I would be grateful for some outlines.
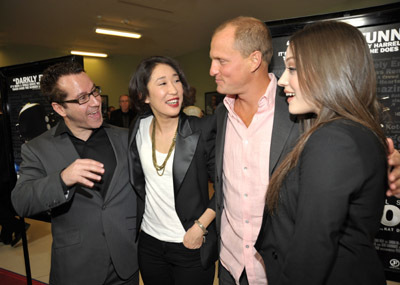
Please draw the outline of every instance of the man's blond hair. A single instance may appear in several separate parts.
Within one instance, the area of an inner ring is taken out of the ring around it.
[[[216,28],[214,32],[213,37],[219,32],[229,26],[233,26],[235,29],[235,40],[234,47],[241,53],[243,57],[248,57],[252,52],[256,51],[260,51],[262,55],[263,60],[269,65],[273,54],[272,39],[271,34],[267,26],[261,21],[255,18],[251,17],[240,16],[226,21]]]

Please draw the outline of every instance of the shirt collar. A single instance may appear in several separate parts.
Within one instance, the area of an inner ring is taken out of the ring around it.
[[[258,102],[258,107],[259,109],[268,107],[269,106],[274,103],[277,86],[277,80],[274,74],[272,73],[268,73],[269,79],[270,77],[270,82],[265,92],[261,97]],[[226,95],[224,99],[224,103],[227,109],[231,111],[235,110],[234,109],[234,106],[237,95]]]
[[[63,119],[62,118],[59,122],[59,123],[55,132],[55,136],[59,136],[65,133],[69,134],[71,136],[75,137],[69,128],[68,128]],[[94,131],[98,130],[99,129],[107,126],[103,121],[102,125],[98,129],[94,129]]]

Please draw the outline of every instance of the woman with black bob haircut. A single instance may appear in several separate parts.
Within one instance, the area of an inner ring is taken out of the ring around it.
[[[182,111],[183,96],[189,92],[189,86],[181,69],[175,60],[162,56],[153,56],[142,61],[130,81],[129,94],[139,115],[130,130],[129,147],[130,179],[138,196],[137,229],[139,233],[139,265],[144,284],[148,285],[171,284],[197,284],[202,285],[213,284],[216,261],[218,257],[215,226],[214,222],[215,212],[210,206],[214,204],[209,198],[208,181],[214,178],[214,146],[216,130],[214,116],[199,118],[186,116]]]
[[[264,260],[269,285],[290,285],[294,284],[321,285],[351,285],[356,284],[371,285],[386,284],[383,267],[374,246],[374,238],[378,231],[383,212],[387,180],[387,144],[381,125],[382,110],[376,94],[376,77],[372,58],[363,34],[356,28],[343,22],[327,21],[312,24],[297,32],[290,39],[285,58],[285,70],[277,84],[282,86],[287,97],[289,112],[294,115],[314,114],[314,119],[304,124],[304,132],[297,144],[271,176],[266,197],[266,207],[262,227],[255,246]]]

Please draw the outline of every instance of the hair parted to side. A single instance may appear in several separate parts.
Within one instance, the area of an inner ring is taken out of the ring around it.
[[[58,86],[58,80],[63,76],[74,74],[78,74],[82,72],[85,72],[81,64],[77,62],[73,61],[64,61],[66,62],[61,62],[53,65],[44,70],[43,74],[40,81],[40,86],[42,94],[47,97],[50,103],[55,102],[59,103],[63,101],[68,95],[65,91],[61,90]]]
[[[270,213],[274,212],[278,204],[280,188],[287,174],[297,163],[307,141],[313,132],[328,122],[338,119],[347,119],[359,123],[371,130],[379,139],[383,147],[387,150],[386,139],[380,124],[382,120],[382,109],[376,94],[376,78],[373,60],[364,37],[358,29],[346,23],[333,21],[312,23],[296,33],[291,37],[289,46],[294,56],[299,84],[302,93],[307,99],[316,104],[320,110],[319,114],[305,130],[304,134],[300,137],[298,143],[274,172],[270,180],[266,198],[266,204]]]
[[[183,90],[183,97],[187,96],[190,87],[183,72],[178,63],[174,59],[164,56],[153,56],[143,60],[143,61],[139,63],[135,72],[131,78],[129,85],[129,95],[131,99],[138,114],[142,114],[150,111],[150,107],[145,101],[149,93],[147,85],[150,80],[152,73],[154,69],[157,65],[162,64],[168,65],[176,71],[182,84]]]
[[[261,21],[255,18],[251,17],[240,16],[235,18],[228,20],[224,22],[219,26],[215,30],[213,36],[220,31],[229,26],[235,27],[235,48],[240,52],[243,57],[247,57],[255,51],[260,51],[263,59],[269,66],[273,53],[272,39],[270,31],[266,25]]]

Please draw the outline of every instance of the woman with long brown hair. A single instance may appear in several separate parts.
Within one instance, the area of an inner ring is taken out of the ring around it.
[[[265,263],[269,285],[282,284],[342,284],[386,284],[382,266],[372,242],[379,228],[387,186],[386,140],[381,127],[381,109],[376,96],[376,78],[372,58],[362,33],[350,25],[339,22],[330,21],[311,24],[291,37],[285,59],[286,68],[278,84],[283,87],[288,100],[289,112],[294,115],[313,114],[313,118],[304,120],[304,132],[294,148],[271,177],[267,193],[263,225],[256,246]]]

